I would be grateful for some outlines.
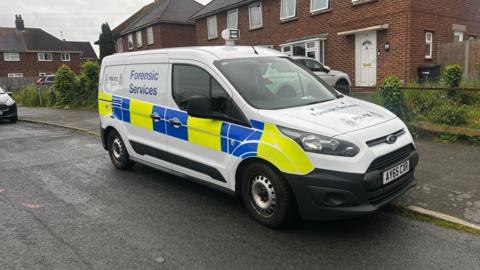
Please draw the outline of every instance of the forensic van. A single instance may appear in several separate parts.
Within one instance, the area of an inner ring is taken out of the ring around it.
[[[412,137],[404,123],[388,110],[370,103],[342,95],[294,60],[277,51],[261,47],[241,46],[214,46],[164,49],[118,54],[105,58],[102,63],[99,90],[99,108],[102,143],[115,167],[122,170],[131,168],[136,162],[172,173],[242,197],[249,212],[259,223],[271,227],[277,227],[299,216],[305,219],[327,220],[349,218],[374,212],[416,185],[414,174],[419,159]]]

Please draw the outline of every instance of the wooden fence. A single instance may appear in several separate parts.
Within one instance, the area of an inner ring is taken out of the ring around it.
[[[471,40],[462,42],[446,43],[440,44],[439,47],[437,60],[438,64],[441,64],[443,69],[446,65],[453,64],[457,64],[461,66],[464,71],[465,79],[472,80],[479,79],[480,75],[480,39],[478,40]]]
[[[36,82],[36,78],[27,78],[29,77],[21,78],[12,78],[0,77],[0,87],[1,87],[5,90],[11,91],[14,92],[19,89],[27,85],[32,84]]]

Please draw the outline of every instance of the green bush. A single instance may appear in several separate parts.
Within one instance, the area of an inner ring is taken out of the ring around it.
[[[468,113],[467,109],[465,105],[460,105],[455,102],[451,101],[446,101],[445,101],[430,109],[430,110],[426,115],[427,120],[433,123],[451,126],[458,126],[463,125],[468,123]]]
[[[404,99],[403,94],[401,88],[403,85],[399,78],[395,76],[390,76],[385,79],[383,86],[383,90],[381,91],[381,95],[383,99],[383,103],[386,108],[395,114],[402,119],[406,119],[406,115],[404,105]]]
[[[75,74],[67,65],[62,65],[55,74],[56,76],[54,86],[57,95],[56,100],[56,107],[65,107],[71,105],[75,99],[78,84],[76,79]]]
[[[444,92],[440,91],[416,90],[408,90],[410,91],[405,91],[404,96],[406,107],[408,112],[414,115],[423,115],[429,112],[433,108],[439,105],[446,100],[446,95]]]
[[[35,85],[28,85],[15,94],[14,98],[16,102],[24,106],[30,107],[53,106],[51,102],[52,94],[53,91],[47,87],[39,87]]]
[[[80,105],[84,107],[97,107],[98,91],[98,85],[99,79],[100,67],[98,63],[93,61],[88,61],[82,64],[82,71],[79,80],[79,88],[77,92],[76,100],[76,104]]]
[[[456,64],[451,64],[453,65],[449,65],[445,68],[444,75],[444,81],[447,87],[453,88],[448,91],[449,98],[450,97],[456,97],[456,92],[455,88],[458,88],[460,85],[462,80],[463,72],[460,66]]]

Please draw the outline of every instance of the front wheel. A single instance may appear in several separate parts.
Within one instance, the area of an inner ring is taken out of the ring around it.
[[[350,93],[350,87],[349,82],[344,79],[340,79],[335,85],[335,89],[339,91],[340,92],[345,95],[349,95]]]
[[[242,197],[247,208],[254,219],[266,227],[276,228],[281,226],[296,219],[297,215],[297,205],[292,191],[289,185],[279,173],[268,165],[261,163],[252,163],[246,167],[242,176]]]
[[[117,131],[113,130],[108,135],[107,141],[108,145],[108,150],[111,161],[114,166],[118,169],[123,170],[127,170],[133,167],[135,163],[129,159],[129,155],[125,145],[122,139]]]

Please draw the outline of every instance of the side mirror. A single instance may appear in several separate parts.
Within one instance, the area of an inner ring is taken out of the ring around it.
[[[188,99],[188,104],[187,111],[190,116],[201,118],[211,118],[213,114],[212,107],[210,99],[204,96],[200,95],[195,95],[197,96],[193,96]]]
[[[11,92],[7,92],[5,93],[10,96],[14,93]]]
[[[324,72],[329,73],[331,70],[332,69],[328,66],[323,66],[324,68]]]

